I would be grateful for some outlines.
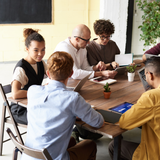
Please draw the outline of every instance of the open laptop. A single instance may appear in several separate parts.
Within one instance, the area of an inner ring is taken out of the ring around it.
[[[146,58],[146,59],[154,56],[155,57],[160,57],[157,55],[149,54],[145,54]]]
[[[130,109],[133,104],[128,102],[124,102],[124,103],[118,105],[109,109],[110,110],[96,110],[100,113],[101,113],[105,121],[105,122],[116,123],[118,122],[122,114],[124,113],[129,109]]]
[[[118,63],[120,67],[125,66],[127,66],[131,64],[132,62],[133,64],[133,53],[127,53],[125,54],[121,54],[115,55],[115,62],[117,62]]]
[[[79,83],[75,86],[77,87],[67,87],[66,86],[67,90],[76,91],[76,92],[80,91],[80,90],[85,83],[88,79],[89,77],[92,73],[89,74],[85,77],[79,81]]]
[[[143,85],[145,91],[150,90],[148,89],[152,89],[151,88],[145,79],[145,67],[141,68],[139,71],[138,69],[138,74]]]

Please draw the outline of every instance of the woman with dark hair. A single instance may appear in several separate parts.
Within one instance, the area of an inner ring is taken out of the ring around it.
[[[25,40],[25,45],[27,53],[28,53],[26,57],[20,60],[15,66],[12,81],[11,83],[12,87],[12,96],[14,99],[23,98],[27,97],[27,92],[28,88],[32,85],[41,85],[42,82],[47,68],[45,62],[41,59],[44,57],[45,53],[45,41],[43,37],[38,33],[38,30],[34,30],[30,28],[26,28],[23,33]],[[13,103],[12,105],[11,103],[11,111],[16,122],[19,123],[23,124],[27,124],[27,118],[26,114],[27,112],[26,108],[23,107],[19,105]]]
[[[107,69],[114,69],[119,65],[115,62],[115,56],[116,54],[120,54],[120,51],[118,47],[114,41],[110,40],[111,37],[115,30],[114,24],[109,21],[111,20],[107,20],[101,19],[100,20],[96,20],[93,26],[95,34],[97,35],[97,38],[93,39],[94,40],[90,42],[86,48],[87,48],[87,55],[88,61],[90,65],[96,65],[99,61],[103,61],[106,65]]]

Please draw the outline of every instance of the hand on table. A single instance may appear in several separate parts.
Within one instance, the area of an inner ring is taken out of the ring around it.
[[[118,72],[113,70],[114,71],[107,70],[106,71],[102,71],[102,75],[109,78],[114,78],[115,76]]]

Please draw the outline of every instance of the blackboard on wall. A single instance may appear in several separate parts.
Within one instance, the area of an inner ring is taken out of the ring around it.
[[[26,23],[48,23],[52,22],[52,0],[0,0],[0,24],[9,24]]]

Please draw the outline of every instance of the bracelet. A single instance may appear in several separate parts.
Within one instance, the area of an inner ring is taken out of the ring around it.
[[[110,65],[113,69],[112,63],[110,63]]]

